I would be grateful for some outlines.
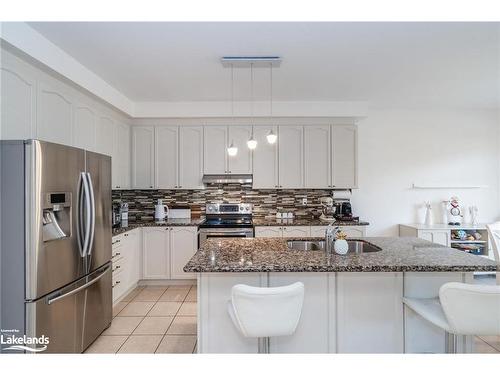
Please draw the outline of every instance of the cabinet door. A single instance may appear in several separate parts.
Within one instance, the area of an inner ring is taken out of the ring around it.
[[[252,134],[252,126],[228,126],[228,143],[234,142],[234,145],[238,148],[238,152],[236,156],[228,156],[228,172],[234,174],[252,174],[252,150],[248,149],[247,142]],[[259,148],[259,142],[257,146]]]
[[[197,251],[197,227],[172,227],[170,231],[170,243],[171,265],[171,279],[196,279],[196,275],[192,273],[184,273],[183,268],[186,264]]]
[[[450,246],[450,232],[446,230],[419,230],[418,233],[418,238],[421,238],[429,241],[435,243],[440,244],[446,246]]]
[[[203,188],[202,178],[203,176],[203,128],[199,126],[181,126],[179,129],[179,188],[186,189],[199,189]]]
[[[279,126],[279,133],[278,137],[279,147],[279,188],[303,188],[304,184],[303,161],[303,126]]]
[[[283,237],[283,229],[282,227],[272,226],[264,226],[262,227],[255,227],[255,237],[259,237],[264,238],[266,237],[279,238]]]
[[[7,62],[14,58],[7,52],[2,50],[1,82],[1,96],[2,100],[1,109],[1,139],[26,139],[35,138],[36,85],[36,79],[30,70],[22,68],[19,61],[14,64],[15,59],[11,64]]]
[[[126,273],[126,289],[128,290],[134,287],[138,282],[141,278],[141,261],[142,255],[140,239],[140,229],[135,229],[124,234],[123,246],[127,248],[124,252],[126,255],[127,261],[125,265],[126,269],[122,270]]]
[[[105,115],[99,116],[96,131],[96,152],[107,155],[112,157],[112,178],[115,182],[117,178],[117,168],[115,168],[115,164],[117,167],[117,159],[114,154],[116,148],[114,140],[115,140],[115,124],[113,120],[109,117]]]
[[[404,349],[403,310],[402,298],[403,294],[403,274],[386,272],[341,272],[337,274],[337,353],[403,353]]]
[[[117,182],[115,188],[122,189],[130,189],[130,157],[131,159],[130,150],[130,128],[128,124],[119,123],[116,127],[117,132],[115,137],[116,141],[115,143],[116,145],[115,155],[117,159],[116,163],[118,167],[118,171]]]
[[[346,234],[348,239],[352,237],[365,237],[365,227],[361,226],[341,226],[340,229],[341,230]]]
[[[170,279],[169,244],[169,227],[150,227],[148,228],[143,228],[143,279]]]
[[[87,104],[79,103],[75,105],[73,129],[73,141],[72,143],[74,147],[82,148],[91,151],[97,151],[96,141],[97,115]]]
[[[154,127],[138,127],[134,126],[132,129],[132,188],[141,189],[154,188]]]
[[[332,185],[336,188],[358,188],[357,167],[357,127],[354,125],[333,125],[332,129]]]
[[[221,174],[228,173],[227,162],[227,126],[204,126],[204,174]],[[241,151],[239,148],[238,155]],[[239,157],[237,156],[233,157],[234,158]]]
[[[330,125],[326,125],[322,126],[304,126],[304,164],[305,186],[307,188],[326,188],[331,187],[331,167],[330,144]]]
[[[155,140],[155,148],[156,152],[155,157],[155,175],[156,187],[159,189],[173,189],[178,187],[178,127],[164,126],[159,126],[154,130],[156,131]]]
[[[72,103],[63,88],[58,85],[49,85],[40,81],[39,86],[37,102],[37,138],[47,141],[67,145],[72,145],[72,135],[71,137],[73,115],[72,112]]]
[[[272,129],[275,135],[277,132],[277,127],[259,126],[254,126],[254,138],[258,143],[257,147],[253,152],[253,189],[274,189],[278,187],[278,143],[281,143],[279,138],[275,144],[269,144],[266,137]]]
[[[324,238],[327,227],[328,226],[311,226],[310,229],[310,236],[313,237],[320,237]]]
[[[284,226],[283,229],[283,237],[310,237],[310,227],[308,226]]]

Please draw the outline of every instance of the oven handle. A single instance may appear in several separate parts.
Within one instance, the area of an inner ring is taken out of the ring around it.
[[[217,236],[222,237],[241,236],[247,236],[248,234],[252,234],[252,232],[248,231],[244,232],[199,232],[202,233],[208,237]]]

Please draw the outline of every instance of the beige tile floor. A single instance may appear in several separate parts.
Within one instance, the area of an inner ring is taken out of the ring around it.
[[[153,286],[139,287],[134,290],[113,308],[113,320],[111,326],[87,349],[86,353],[192,353],[196,352],[197,316],[197,300],[196,286],[188,286],[176,285],[172,286]]]
[[[137,288],[133,291],[114,307],[113,312],[114,317],[111,326],[87,349],[86,353],[196,353],[197,301],[196,286],[148,286]],[[500,336],[485,336],[483,337],[475,337],[474,345],[475,353],[494,354],[500,354]]]

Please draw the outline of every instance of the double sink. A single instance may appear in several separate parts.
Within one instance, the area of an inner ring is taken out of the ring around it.
[[[289,240],[287,243],[289,250],[310,251],[325,251],[326,244],[324,240],[315,241],[301,240]],[[358,240],[347,240],[348,246],[348,254],[354,254],[371,253],[381,251],[382,249],[366,241]]]

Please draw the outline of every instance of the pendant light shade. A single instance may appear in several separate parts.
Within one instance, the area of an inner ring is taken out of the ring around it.
[[[238,148],[235,146],[233,140],[230,145],[227,149],[228,155],[231,156],[236,156],[238,151]]]
[[[249,149],[254,150],[257,146],[257,141],[254,139],[253,134],[250,139],[247,141],[247,145]]]
[[[277,135],[275,134],[274,134],[273,130],[271,130],[266,137],[269,144],[273,144],[276,143],[277,139]]]

